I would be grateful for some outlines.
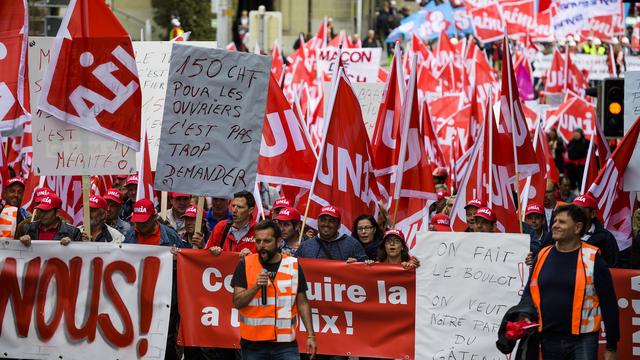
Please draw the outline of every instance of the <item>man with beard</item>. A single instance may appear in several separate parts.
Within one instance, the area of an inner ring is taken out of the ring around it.
[[[296,341],[297,317],[299,315],[308,333],[306,348],[308,353],[315,355],[317,349],[311,316],[310,306],[306,295],[307,285],[303,270],[297,259],[280,253],[277,240],[281,236],[279,227],[274,221],[266,220],[255,226],[255,241],[257,253],[248,255],[238,264],[230,284],[234,288],[233,305],[239,312],[242,357],[246,359],[299,359],[298,345]]]
[[[107,201],[103,198],[92,194],[89,199],[90,211],[90,234],[84,231],[83,227],[79,227],[82,232],[82,240],[86,242],[112,242],[116,244],[121,244],[124,240],[124,235],[117,230],[106,224],[105,222],[108,209]]]
[[[15,177],[8,180],[3,192],[4,203],[0,205],[0,213],[7,206],[13,207],[17,208],[17,213],[16,224],[18,224],[31,215],[30,213],[21,207],[24,194],[25,186],[24,180],[19,177]]]
[[[312,238],[303,242],[296,252],[295,256],[299,258],[310,258],[336,260],[346,261],[350,263],[358,261],[365,261],[367,258],[365,251],[359,241],[348,235],[339,233],[341,216],[339,210],[333,206],[326,206],[322,208],[318,217],[318,234]]]
[[[117,230],[124,235],[128,234],[132,226],[127,222],[123,220],[118,216],[121,210],[123,201],[122,195],[121,191],[116,188],[109,188],[106,193],[104,197],[107,203],[108,207],[107,209],[105,223],[111,227]]]
[[[234,198],[231,203],[232,207],[232,219],[221,221],[214,228],[211,235],[208,240],[205,248],[210,250],[214,255],[218,255],[223,251],[240,252],[243,256],[255,252],[254,232],[253,229],[256,223],[252,218],[252,214],[256,204],[252,193],[243,190],[234,194]],[[196,237],[203,236],[197,233],[193,235],[193,239],[197,241]]]
[[[301,217],[299,212],[294,207],[285,207],[278,210],[278,215],[274,218],[281,232],[281,236],[279,244],[280,251],[285,254],[293,256],[299,247],[301,241],[300,237],[301,225]]]

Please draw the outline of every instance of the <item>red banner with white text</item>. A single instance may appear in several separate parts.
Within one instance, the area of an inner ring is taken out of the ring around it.
[[[361,263],[352,264],[336,261],[308,259],[299,259],[308,285],[307,295],[312,309],[312,320],[318,345],[318,353],[348,356],[370,356],[388,358],[412,358],[414,353],[415,272],[396,265],[375,264],[371,267]],[[217,347],[239,347],[239,332],[238,311],[232,307],[232,290],[230,282],[239,260],[238,254],[224,253],[218,256],[198,250],[181,249],[178,256],[178,301],[181,315],[180,342],[186,346]],[[306,334],[301,321],[297,339],[300,351],[305,352]]]

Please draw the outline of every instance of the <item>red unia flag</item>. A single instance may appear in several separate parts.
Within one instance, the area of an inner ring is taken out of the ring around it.
[[[515,171],[519,173],[521,178],[531,175],[539,171],[538,162],[536,158],[521,102],[514,72],[508,41],[505,36],[503,43],[504,64],[502,70],[502,82],[500,102],[500,116],[498,124],[498,130],[500,134],[493,142],[499,145],[500,155],[509,156],[508,148],[512,150],[510,159],[505,157],[506,163],[496,163],[507,167],[512,176],[513,164],[516,165]]]
[[[272,50],[272,61],[271,72],[275,78],[279,86],[281,86],[284,79],[285,66],[282,55],[282,50],[277,39]]]
[[[145,136],[142,145],[142,153],[141,162],[138,169],[138,185],[137,189],[136,200],[145,199],[150,199],[157,205],[158,202],[155,196],[154,187],[153,188],[154,180],[154,175],[151,170],[150,159],[147,136],[145,131]]]
[[[554,111],[547,112],[547,119],[545,127],[545,131],[549,132],[553,128],[555,127],[559,135],[566,144],[571,140],[572,134],[574,129],[578,128],[582,129],[587,140],[591,138],[596,130],[595,125],[597,121],[595,106],[584,99],[570,92],[568,92],[563,103]]]
[[[468,13],[472,20],[475,34],[479,41],[483,43],[495,41],[503,37],[504,31],[504,23],[500,11],[499,5],[497,1],[481,1],[465,0],[464,2]]]
[[[399,137],[401,117],[403,89],[404,84],[403,77],[403,73],[401,69],[399,46],[396,44],[396,50],[392,63],[391,73],[386,84],[379,110],[372,140],[373,157],[375,158],[376,167],[374,168],[377,180],[381,187],[380,191],[383,197],[388,198],[390,193],[391,185],[391,176],[395,171],[399,156]]]
[[[435,188],[431,174],[432,167],[422,142],[424,137],[421,130],[420,113],[416,83],[417,75],[416,65],[417,55],[414,55],[412,67],[413,71],[410,78],[405,97],[405,101],[402,111],[402,131],[400,145],[400,156],[393,183],[393,196],[390,208],[390,213],[395,221],[394,227],[402,230],[407,236],[407,243],[411,249],[415,244],[416,232],[427,229],[430,202],[436,200]]]
[[[122,143],[140,152],[141,106],[141,92],[131,39],[128,34],[103,0],[72,0],[64,17],[51,52],[51,62],[43,81],[43,87],[39,108],[62,120]]]
[[[257,181],[274,184],[289,185],[309,189],[312,182],[317,160],[311,141],[302,122],[295,114],[288,103],[273,74],[270,79],[267,105],[257,170]]]
[[[8,169],[9,169],[5,155],[4,150],[4,146],[0,147],[0,188],[4,189],[7,185],[10,178],[10,175]]]
[[[561,54],[557,48],[553,52],[551,65],[549,69],[546,73],[545,88],[546,92],[552,94],[560,93],[564,92],[565,88],[565,81],[566,77],[565,68],[565,63],[563,58]]]
[[[589,142],[589,146],[584,168],[582,182],[580,190],[580,193],[583,194],[588,190],[593,183],[597,177],[599,172],[598,166],[598,162],[596,156],[595,141],[596,137],[594,135]]]
[[[546,183],[548,171],[547,167],[548,163],[545,154],[545,150],[546,142],[543,141],[543,137],[545,136],[541,120],[536,124],[534,138],[534,150],[537,156],[540,171],[522,181],[521,184],[524,183],[524,187],[521,187],[522,189],[520,198],[521,202],[521,206],[524,210],[529,203],[536,204],[543,204],[546,188]],[[553,162],[553,158],[551,158],[551,162]],[[556,171],[556,179],[557,177],[557,169]]]
[[[625,250],[631,245],[632,235],[632,214],[634,210],[635,198],[635,193],[626,192],[623,190],[624,182],[624,173],[630,160],[637,143],[640,130],[640,121],[636,120],[624,137],[621,142],[605,165],[600,171],[598,176],[590,188],[588,192],[596,198],[598,203],[598,218],[601,219],[606,229],[610,231],[615,237],[618,243],[620,250]]]
[[[28,39],[28,16],[26,0],[1,0],[0,6],[0,131],[7,131],[18,127],[30,119],[29,86],[27,67]]]
[[[378,190],[373,171],[373,160],[371,148],[358,100],[340,62],[334,77],[326,117],[328,122],[317,166],[315,170],[316,175],[313,182],[311,200],[321,206],[332,204],[341,210],[341,220],[343,231],[350,231],[354,218],[361,214],[375,214],[378,195]],[[312,211],[311,218],[316,215]]]
[[[503,18],[506,23],[509,37],[518,38],[526,35],[532,29],[536,26],[535,20],[536,18],[534,14],[534,0],[525,0],[521,1],[501,1],[501,6]]]
[[[427,155],[432,164],[433,170],[438,166],[446,166],[446,161],[443,153],[440,147],[438,139],[432,122],[428,104],[425,100],[423,104],[421,114],[421,124],[422,122],[421,130],[424,140],[424,146],[427,152]]]
[[[553,15],[552,11],[555,12],[555,7],[553,4],[551,7],[547,8],[543,11],[541,11],[537,14],[536,21],[537,25],[532,28],[531,35],[532,39],[536,41],[547,42],[553,42],[553,34],[551,30],[551,24]]]

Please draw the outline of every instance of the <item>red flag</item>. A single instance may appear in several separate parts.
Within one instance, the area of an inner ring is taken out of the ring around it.
[[[555,13],[555,6],[553,5],[543,10],[540,6],[536,19],[536,26],[532,30],[532,39],[537,41],[544,42],[551,42],[555,39],[553,37],[552,26],[551,28],[553,14]],[[540,2],[546,2],[550,2],[550,0],[544,0]]]
[[[225,49],[229,51],[237,51],[237,46],[236,48],[235,42],[230,42],[230,43],[226,45]]]
[[[6,131],[19,127],[30,119],[29,79],[27,70],[28,36],[28,5],[26,0],[2,0],[0,4],[0,42],[0,131]]]
[[[311,185],[317,160],[310,140],[302,122],[294,113],[277,83],[275,77],[271,75],[269,87],[266,112],[264,122],[260,152],[258,160],[257,181],[274,184],[290,185],[309,189]]]
[[[606,138],[603,131],[602,127],[598,121],[594,121],[595,132],[594,137],[595,135],[595,149],[596,147],[599,163],[599,168],[605,167],[606,163],[611,156],[611,152]]]
[[[332,92],[329,97],[326,132],[323,141],[312,187],[312,200],[322,206],[330,204],[338,207],[341,211],[341,221],[344,231],[349,230],[356,216],[364,213],[375,214],[378,190],[373,171],[373,160],[371,148],[358,100],[352,89],[348,78],[340,64],[337,68],[337,74],[333,77]],[[312,219],[317,214],[311,213]]]
[[[557,184],[559,180],[559,174],[554,160],[554,156],[551,152],[550,146],[549,146],[546,135],[544,131],[538,131],[538,135],[536,140],[538,144],[537,149],[541,149],[545,159],[546,165],[544,168],[547,175],[548,179]],[[536,150],[537,155],[541,154]],[[538,126],[542,126],[541,121]]]
[[[548,160],[545,156],[547,151],[545,148],[546,144],[543,140],[544,136],[542,121],[538,121],[535,128],[534,139],[534,150],[537,156],[540,171],[528,177],[520,183],[525,183],[522,189],[520,198],[521,202],[521,206],[524,210],[529,203],[536,204],[543,204],[546,188],[546,183],[548,176]],[[557,169],[555,173],[557,179]],[[553,164],[553,160],[551,157],[551,161]]]
[[[122,143],[140,152],[141,106],[141,92],[133,49],[130,37],[106,4],[101,0],[71,0],[57,35],[54,47],[51,52],[51,62],[43,81],[43,88],[38,107],[62,120]]]
[[[505,157],[500,159],[494,157],[493,162],[498,164],[507,166],[511,175],[513,175],[513,164],[516,165],[515,171],[519,172],[521,178],[531,175],[539,171],[538,164],[524,115],[514,72],[508,41],[505,36],[503,43],[504,64],[502,70],[502,82],[500,104],[500,116],[498,124],[498,130],[500,134],[494,141],[501,150],[500,155]],[[510,157],[507,149],[513,148]]]
[[[157,206],[158,201],[155,195],[153,184],[154,184],[154,175],[151,170],[150,159],[147,136],[146,131],[142,145],[142,155],[141,162],[138,169],[138,182],[136,200],[147,199],[152,200]]]
[[[585,96],[586,89],[589,87],[588,80],[588,76],[584,73],[572,62],[570,52],[567,52],[567,68],[566,74],[567,84],[566,82],[567,89],[581,96]],[[588,74],[588,70],[586,73]]]
[[[618,77],[617,72],[617,70],[614,57],[614,53],[613,48],[611,44],[609,44],[609,52],[607,57],[608,61],[608,68],[610,77]]]
[[[519,38],[528,34],[530,30],[536,26],[535,20],[534,7],[535,5],[534,0],[524,0],[522,1],[509,1],[501,4],[502,15],[507,27],[507,32],[511,38]]]
[[[594,133],[597,120],[595,110],[595,106],[584,99],[568,92],[564,102],[558,108],[547,113],[547,119],[545,129],[548,133],[554,126],[566,145],[571,139],[573,131],[576,127],[583,130],[585,138],[589,140]]]
[[[480,42],[485,43],[498,40],[503,37],[504,27],[504,23],[500,11],[499,5],[497,1],[483,1],[483,5],[477,5],[473,1],[465,0],[465,6],[469,15],[471,18],[476,36]]]
[[[424,148],[426,149],[428,158],[432,160],[432,165],[444,167],[446,163],[444,155],[440,147],[431,118],[429,111],[429,106],[427,102],[424,102],[422,107],[421,120],[422,127],[421,128],[424,139]]]
[[[565,86],[565,62],[557,47],[553,52],[551,65],[549,69],[546,73],[545,88],[546,92],[551,94],[560,93],[564,92]]]
[[[596,159],[595,138],[597,137],[592,137],[589,143],[588,151],[585,163],[581,187],[580,194],[584,194],[590,187],[593,183],[597,177],[599,172],[597,158]]]
[[[624,186],[624,173],[630,161],[640,133],[640,121],[636,120],[623,138],[621,142],[605,165],[600,171],[596,179],[589,189],[589,193],[597,199],[598,207],[598,218],[601,219],[606,229],[610,231],[616,237],[620,250],[625,250],[631,245],[632,233],[632,227],[631,222],[635,201],[635,193],[626,192],[623,190]]]
[[[10,179],[9,168],[5,155],[4,150],[4,146],[3,146],[1,147],[0,148],[0,188],[3,189],[7,186],[8,180]],[[0,141],[0,145],[2,145],[1,143]]]
[[[400,61],[400,53],[398,49],[393,56],[391,72],[386,84],[379,110],[372,140],[373,157],[375,158],[375,172],[377,180],[381,187],[380,191],[385,198],[389,197],[391,186],[391,176],[394,172],[398,161],[400,148],[398,143],[401,119],[402,102],[403,86],[404,84]],[[396,50],[398,46],[396,43]]]
[[[431,174],[431,165],[423,144],[423,134],[421,130],[419,104],[416,83],[417,71],[413,70],[409,80],[402,111],[402,131],[399,160],[393,183],[393,196],[390,208],[390,212],[395,220],[394,227],[403,230],[404,234],[412,235],[405,240],[411,249],[415,244],[415,232],[409,231],[413,228],[423,228],[428,223],[429,207],[431,202],[436,200],[435,189]],[[414,55],[412,69],[416,68],[416,55]]]
[[[580,35],[586,38],[590,37],[597,38],[605,42],[611,42],[614,36],[614,15],[610,14],[609,15],[591,16],[587,18],[588,26],[582,29]]]
[[[284,79],[284,71],[285,65],[282,56],[282,50],[277,39],[272,50],[272,55],[271,53],[272,59],[271,72],[276,80],[278,85],[281,86]]]
[[[636,23],[633,27],[631,38],[631,47],[633,51],[640,51],[640,22],[636,22]]]

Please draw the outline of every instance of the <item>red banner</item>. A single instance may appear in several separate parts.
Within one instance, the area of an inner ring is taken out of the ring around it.
[[[414,358],[415,272],[395,265],[376,264],[372,266],[325,260],[299,259],[309,288],[307,294],[312,310],[312,316],[319,354],[351,356],[371,356],[389,358]],[[180,337],[179,342],[186,346],[219,347],[239,347],[239,333],[238,310],[232,307],[232,289],[230,285],[234,270],[239,260],[237,254],[226,253],[216,256],[207,251],[181,249],[178,256],[178,300],[181,316]],[[306,334],[301,323],[297,338],[300,351],[305,352]]]
[[[635,359],[640,358],[640,340],[637,335],[640,330],[640,322],[637,321],[640,317],[640,286],[640,270],[618,269],[611,269],[612,276],[615,290],[618,301],[620,325],[620,338],[617,349],[618,359]],[[601,334],[600,345],[600,355],[604,352],[606,342],[602,332]]]

